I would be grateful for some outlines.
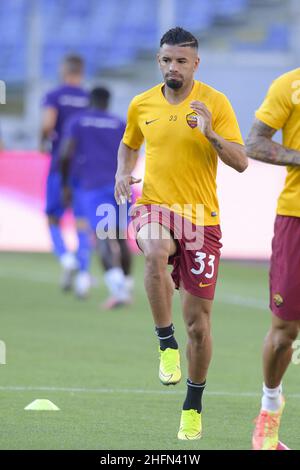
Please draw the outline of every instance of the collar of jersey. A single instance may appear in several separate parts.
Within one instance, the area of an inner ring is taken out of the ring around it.
[[[198,91],[200,86],[200,82],[196,80],[194,80],[193,88],[192,89],[190,93],[184,100],[177,104],[173,104],[168,101],[165,97],[163,93],[162,89],[165,84],[166,83],[161,83],[160,90],[160,94],[162,99],[164,103],[172,107],[176,107],[181,106],[187,102],[192,101],[194,94]]]

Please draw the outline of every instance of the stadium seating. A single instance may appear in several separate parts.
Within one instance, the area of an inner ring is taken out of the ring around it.
[[[42,43],[41,54],[42,60],[41,69],[43,78],[52,80],[57,78],[57,68],[64,53],[73,52],[82,54],[86,60],[88,76],[92,76],[104,69],[118,67],[132,63],[141,52],[156,48],[160,37],[159,24],[159,0],[41,0],[31,3],[25,0],[0,1],[0,40],[1,46],[0,69],[0,78],[12,82],[23,82],[27,75],[26,67],[28,50],[28,29],[32,28],[33,7],[39,21],[41,35],[37,37],[37,43]],[[208,34],[214,25],[230,23],[237,18],[247,18],[247,12],[251,5],[251,0],[199,0],[187,3],[181,0],[174,0],[176,23],[200,35]],[[263,49],[282,49],[288,42],[285,24],[266,25],[262,41],[255,43],[255,47]],[[241,48],[253,47],[251,40],[248,44],[241,44]]]

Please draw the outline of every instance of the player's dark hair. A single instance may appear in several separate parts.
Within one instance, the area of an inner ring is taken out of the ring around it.
[[[198,41],[196,37],[194,35],[180,27],[176,27],[167,31],[162,37],[160,41],[160,48],[161,46],[162,48],[163,44],[171,45],[178,45],[181,47],[190,47],[198,49]]]
[[[84,61],[81,56],[75,54],[72,54],[65,56],[63,62],[65,68],[68,73],[73,74],[81,74],[83,73],[84,65]]]
[[[90,102],[92,106],[103,109],[107,109],[109,104],[110,96],[111,96],[109,90],[103,87],[97,87],[93,89],[92,90],[90,94]]]

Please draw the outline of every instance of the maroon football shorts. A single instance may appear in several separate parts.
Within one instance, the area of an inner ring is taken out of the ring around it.
[[[300,320],[300,218],[298,217],[277,215],[275,220],[274,231],[274,236],[272,242],[272,252],[270,268],[270,308],[273,314],[286,321],[291,321]]]
[[[220,250],[222,246],[220,240],[222,235],[219,225],[213,226],[197,226],[188,220],[164,207],[156,205],[142,205],[135,207],[131,215],[132,219],[131,224],[136,236],[141,227],[151,223],[156,222],[163,226],[170,232],[176,243],[177,247],[176,253],[170,257],[168,263],[173,266],[172,277],[177,290],[181,285],[186,291],[195,296],[211,300],[213,299],[216,285],[220,255]],[[155,238],[152,233],[148,238]]]

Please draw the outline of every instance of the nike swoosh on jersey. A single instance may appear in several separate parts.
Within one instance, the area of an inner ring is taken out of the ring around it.
[[[215,283],[211,283],[205,284],[201,282],[199,283],[199,287],[203,288],[206,287],[213,285]]]
[[[158,118],[156,119],[155,119],[148,121],[146,119],[145,124],[147,125],[152,123],[160,119]]]

